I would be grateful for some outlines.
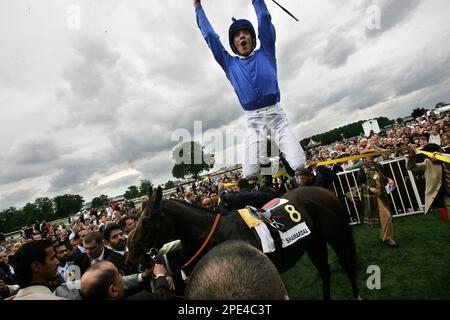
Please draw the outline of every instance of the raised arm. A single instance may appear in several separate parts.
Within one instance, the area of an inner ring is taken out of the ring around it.
[[[255,9],[258,21],[258,37],[261,43],[262,49],[275,56],[275,51],[276,33],[275,29],[271,21],[271,16],[265,3],[264,0],[252,0],[252,3]]]
[[[232,58],[230,54],[226,50],[223,46],[218,35],[216,34],[205,13],[202,7],[200,0],[193,0],[193,2],[195,9],[197,21],[198,26],[201,31],[203,36],[212,52],[215,59],[219,64],[226,73],[228,66],[230,63]]]

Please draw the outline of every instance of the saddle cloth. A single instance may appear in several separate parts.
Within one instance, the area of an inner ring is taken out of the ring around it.
[[[238,212],[249,228],[253,229],[259,238],[264,253],[273,253],[276,249],[276,240],[272,235],[275,228],[281,241],[281,247],[285,248],[295,243],[299,240],[309,235],[311,232],[306,223],[303,219],[301,214],[287,199],[274,199],[263,207],[263,212],[255,213],[255,209],[251,207],[239,210]]]

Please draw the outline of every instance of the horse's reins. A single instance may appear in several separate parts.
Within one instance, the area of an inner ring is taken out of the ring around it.
[[[211,229],[207,237],[201,246],[191,259],[184,264],[180,269],[176,271],[171,273],[171,275],[180,272],[186,267],[194,261],[203,250],[206,246],[211,238],[216,228],[221,217],[221,213],[217,213]],[[186,298],[184,296],[180,296],[173,294],[172,295],[172,296],[180,298]]]
[[[181,271],[182,270],[194,261],[203,250],[206,246],[211,238],[216,228],[221,217],[221,213],[217,213],[212,227],[207,237],[204,242],[199,249],[190,260],[183,265],[180,270]]]

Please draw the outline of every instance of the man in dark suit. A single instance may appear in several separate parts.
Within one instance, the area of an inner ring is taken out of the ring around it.
[[[89,268],[101,262],[106,261],[113,263],[115,263],[110,260],[114,260],[118,254],[103,245],[103,234],[97,231],[95,232],[91,232],[87,234],[84,240],[84,245],[86,252],[82,254],[76,259],[75,263],[79,268],[82,276],[86,273]],[[120,270],[120,274],[124,275],[123,280],[125,284],[126,296],[139,292],[144,288],[148,288],[150,284],[145,281],[149,278],[153,271],[151,268],[144,271],[145,272],[125,275],[124,271]],[[77,289],[71,289],[63,285],[57,288],[57,296],[68,298],[72,300],[81,298]]]
[[[115,223],[108,223],[103,232],[103,236],[106,245],[110,247],[113,251],[104,259],[111,262],[119,269],[119,271],[125,275],[133,274],[138,272],[137,267],[133,267],[126,264],[126,256],[128,252],[126,245],[126,238],[123,231],[123,228],[119,225]]]
[[[75,264],[80,268],[81,274],[84,274],[87,269],[92,265],[98,262],[106,260],[111,255],[112,251],[103,245],[103,234],[100,232],[92,232],[88,233],[84,239],[84,243],[85,253],[79,254],[75,260]]]
[[[332,188],[332,184],[336,176],[329,168],[322,166],[316,169],[318,175],[314,175],[313,171],[308,168],[304,168],[299,171],[299,175],[302,186],[313,186],[325,188],[331,190]]]
[[[87,230],[81,230],[75,234],[75,238],[74,239],[78,240],[77,247],[69,256],[70,257],[66,260],[69,261],[76,261],[84,252],[85,254],[85,248],[83,247],[83,243],[84,239],[88,232]]]
[[[250,191],[249,181],[246,179],[239,179],[236,190],[238,192],[230,193],[225,193],[225,191],[222,184],[219,185],[219,195],[221,202],[222,207],[228,210],[236,210],[244,208],[247,206],[252,206],[258,208],[260,208],[277,196],[271,191],[273,190],[268,188],[267,190],[254,192]]]

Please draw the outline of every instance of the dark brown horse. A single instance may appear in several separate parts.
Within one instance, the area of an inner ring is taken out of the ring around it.
[[[324,299],[330,299],[330,268],[328,262],[327,243],[333,248],[351,283],[354,298],[359,298],[356,280],[356,256],[354,242],[347,216],[340,202],[333,193],[325,189],[316,187],[306,187],[295,189],[282,197],[288,199],[301,214],[311,231],[310,235],[283,249],[278,253],[267,254],[281,273],[293,267],[306,251],[319,273],[322,281]],[[193,206],[183,201],[162,199],[162,190],[160,187],[148,202],[140,218],[131,243],[127,263],[136,265],[150,248],[159,248],[170,241],[177,239],[181,240],[184,253],[187,257],[192,257],[204,243],[214,223],[215,215],[204,209]],[[201,255],[213,247],[227,240],[243,240],[261,250],[261,246],[253,231],[248,228],[238,213],[234,212],[221,217],[211,238]],[[194,264],[201,258],[197,257]]]

